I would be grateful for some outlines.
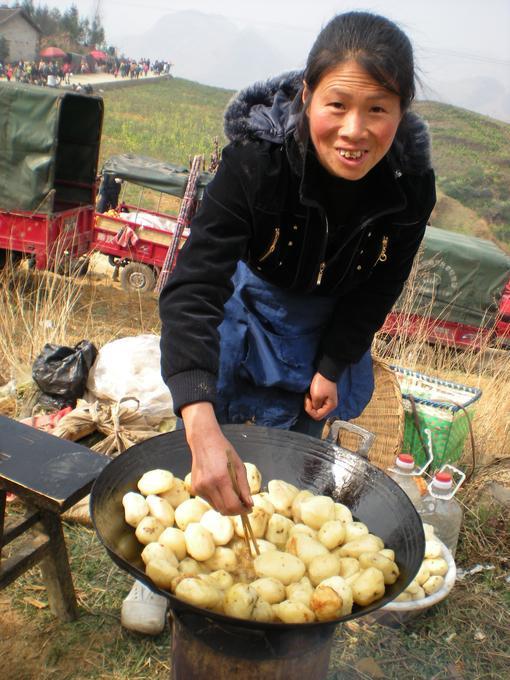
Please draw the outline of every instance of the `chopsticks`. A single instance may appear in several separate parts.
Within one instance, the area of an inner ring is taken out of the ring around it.
[[[253,558],[252,551],[250,544],[250,539],[254,550],[257,555],[261,555],[259,549],[247,512],[244,512],[240,514],[243,529],[244,537],[248,550],[249,555]],[[236,474],[232,458],[232,452],[228,449],[226,450],[227,460],[227,467],[235,493],[240,497],[240,491]]]

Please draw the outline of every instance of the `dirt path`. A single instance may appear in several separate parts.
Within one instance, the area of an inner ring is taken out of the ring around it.
[[[141,76],[137,79],[135,79],[116,77],[112,74],[104,73],[95,73],[91,74],[75,74],[70,77],[71,84],[79,84],[84,85],[89,84],[93,86],[110,83],[128,83],[134,81],[138,83],[149,82],[165,78],[165,75],[161,76],[152,75],[147,77]]]

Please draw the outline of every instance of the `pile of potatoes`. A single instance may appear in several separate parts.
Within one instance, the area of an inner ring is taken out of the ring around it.
[[[393,550],[385,549],[382,539],[370,533],[366,525],[353,519],[350,509],[326,496],[317,495],[280,480],[269,481],[266,491],[261,492],[261,474],[253,464],[245,463],[254,505],[249,517],[261,554],[257,556],[245,541],[241,518],[222,516],[200,497],[191,497],[191,473],[182,481],[167,470],[150,470],[138,482],[139,493],[129,492],[123,498],[126,522],[135,529],[137,539],[144,546],[141,556],[146,566],[146,573],[156,586],[171,592],[183,601],[233,617],[264,622],[304,623],[331,620],[350,614],[354,605],[366,606],[383,597],[386,585],[395,583],[400,573]]]
[[[425,545],[425,557],[416,576],[403,592],[393,601],[398,602],[406,602],[423,599],[439,591],[444,586],[444,578],[448,571],[448,564],[443,557],[443,545],[435,538],[434,528],[428,524],[423,524],[426,542]]]

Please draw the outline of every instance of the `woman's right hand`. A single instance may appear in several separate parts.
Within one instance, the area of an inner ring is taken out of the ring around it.
[[[192,489],[193,493],[205,499],[219,512],[225,515],[235,515],[250,511],[253,504],[248,484],[245,466],[232,446],[223,434],[215,416],[212,404],[208,402],[199,402],[182,407],[181,413],[185,428],[186,438],[192,454]],[[229,451],[237,478],[240,496],[234,491],[227,466],[228,459],[226,451]]]

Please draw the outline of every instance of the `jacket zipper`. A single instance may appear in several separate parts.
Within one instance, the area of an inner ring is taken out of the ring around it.
[[[329,233],[329,225],[326,213],[324,210],[324,215],[326,231],[325,238],[323,241],[323,248],[322,257],[326,256],[325,255],[327,245],[327,241]],[[316,284],[317,287],[321,285],[322,280],[326,266],[326,261],[324,260],[320,262],[320,264]]]
[[[377,259],[375,265],[379,262],[385,262],[387,259],[387,247],[389,239],[389,237],[385,235],[384,234],[382,241],[382,246],[381,251],[378,258]]]
[[[317,280],[317,286],[320,286],[324,272],[326,267],[326,263],[325,262],[321,262],[319,269]]]
[[[274,233],[273,239],[270,246],[266,252],[260,257],[258,261],[262,262],[266,259],[275,251],[277,243],[279,239],[280,235],[280,228],[276,226]]]

